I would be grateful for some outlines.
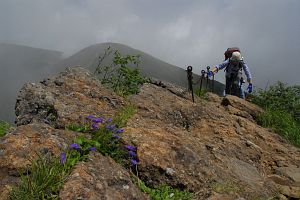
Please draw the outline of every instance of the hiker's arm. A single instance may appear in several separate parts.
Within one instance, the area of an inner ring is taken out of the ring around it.
[[[229,60],[227,60],[222,63],[215,66],[211,71],[214,73],[216,73],[220,70],[224,68],[228,65]]]
[[[243,63],[243,69],[247,78],[247,82],[252,84],[252,78],[251,73],[247,65],[248,64]]]

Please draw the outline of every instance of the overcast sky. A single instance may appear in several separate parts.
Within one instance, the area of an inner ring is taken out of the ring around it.
[[[150,54],[169,63],[185,68],[191,64],[197,73],[208,65],[214,65],[220,63],[223,59],[223,53],[227,47],[236,46],[240,47],[244,57],[252,72],[256,85],[263,87],[275,80],[279,80],[293,84],[300,84],[299,74],[300,70],[299,62],[300,52],[300,0],[187,0],[0,0],[0,42],[20,44],[35,47],[62,51],[69,55],[78,51],[83,48],[93,44],[105,42],[115,42],[122,43]],[[224,80],[224,73],[222,70],[217,76],[219,80]]]

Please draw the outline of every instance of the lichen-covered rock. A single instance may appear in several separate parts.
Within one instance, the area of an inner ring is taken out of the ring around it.
[[[139,189],[132,181],[128,172],[123,168],[116,163],[111,158],[102,156],[101,154],[94,152],[90,154],[88,161],[79,163],[75,166],[70,175],[63,188],[60,192],[60,199],[68,200],[75,199],[83,199],[96,200],[100,199],[107,200],[130,200],[146,200],[150,198],[143,194]]]
[[[224,97],[221,104],[225,106],[227,106],[229,105],[238,110],[241,112],[248,113],[249,116],[246,117],[250,120],[251,118],[249,117],[253,117],[255,119],[261,114],[263,113],[263,110],[259,107],[253,104],[238,97],[230,95],[226,95],[228,96]],[[232,112],[231,114],[236,114],[236,112]]]
[[[17,99],[16,108],[16,123],[18,126],[35,122],[40,122],[47,123],[54,126],[54,127],[61,128],[71,124],[81,123],[87,115],[92,115],[104,117],[108,117],[113,116],[117,109],[124,106],[124,99],[101,85],[99,81],[92,76],[88,71],[82,68],[68,68],[66,71],[57,76],[45,80],[39,83],[28,83],[22,88]]]
[[[215,100],[211,102],[196,97],[193,104],[190,99],[180,97],[160,86],[145,84],[138,95],[134,95],[130,99],[138,108],[138,112],[131,118],[126,129],[126,140],[136,145],[140,161],[139,170],[140,177],[149,185],[154,186],[166,183],[176,188],[187,189],[196,193],[198,199],[206,199],[215,196],[214,185],[219,184],[228,187],[230,199],[245,198],[245,199],[258,198],[267,199],[278,192],[278,188],[273,180],[267,178],[274,173],[281,159],[288,166],[295,165],[298,170],[300,169],[300,150],[289,144],[277,134],[272,133],[256,124],[253,118],[263,111],[247,101],[228,96],[228,105],[221,101]],[[280,177],[288,177],[283,172]],[[234,186],[235,190],[229,191]]]

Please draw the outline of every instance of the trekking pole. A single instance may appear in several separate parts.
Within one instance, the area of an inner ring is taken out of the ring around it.
[[[190,90],[192,94],[192,99],[194,103],[193,85],[192,80],[193,79],[192,72],[192,66],[188,66],[187,69],[187,74],[188,82],[189,90]]]
[[[203,79],[205,75],[205,70],[202,70],[201,73],[200,85],[200,89],[199,96],[201,95],[202,85]]]
[[[208,75],[210,70],[210,66],[207,66],[207,75],[206,79],[207,77],[206,87],[207,91],[209,88],[208,87],[209,79]]]
[[[213,76],[212,81],[212,92],[214,92],[214,78],[215,74],[213,72],[213,74],[212,78]]]

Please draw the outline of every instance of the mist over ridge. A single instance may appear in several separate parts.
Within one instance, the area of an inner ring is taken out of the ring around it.
[[[93,73],[98,65],[99,60],[99,56],[103,56],[108,47],[111,47],[112,51],[118,50],[123,56],[128,55],[141,55],[139,66],[143,75],[172,83],[187,89],[188,83],[186,69],[169,64],[146,53],[123,44],[108,42],[89,46],[64,59],[62,52],[42,49],[13,44],[0,44],[0,64],[2,73],[0,78],[1,82],[0,91],[2,95],[1,102],[0,119],[13,123],[15,115],[14,114],[14,108],[17,97],[19,91],[25,83],[33,82],[37,83],[48,77],[63,71],[67,67],[81,66],[88,69]],[[221,94],[224,85],[215,81],[215,91]],[[113,54],[103,60],[102,65],[107,65],[111,64],[113,58]],[[199,82],[200,77],[194,74],[194,81]]]

